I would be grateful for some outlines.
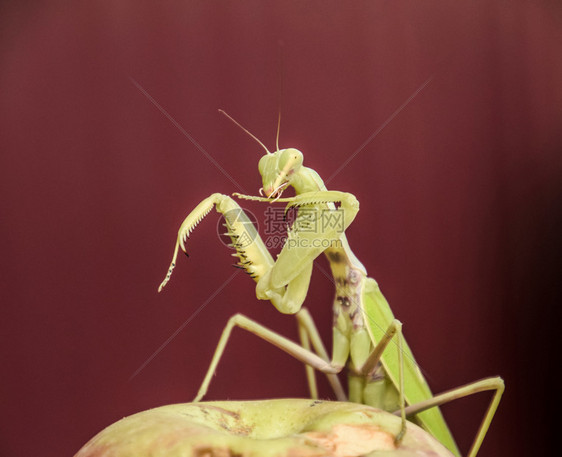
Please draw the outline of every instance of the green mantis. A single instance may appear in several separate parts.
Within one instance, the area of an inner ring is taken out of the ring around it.
[[[472,457],[476,455],[498,406],[504,387],[503,380],[498,377],[484,379],[436,396],[432,394],[401,332],[402,325],[394,316],[376,281],[368,276],[365,268],[352,251],[344,233],[358,214],[358,200],[350,193],[328,190],[317,172],[303,165],[303,154],[295,148],[278,149],[273,154],[256,138],[244,128],[267,151],[257,165],[262,178],[261,197],[235,194],[238,198],[268,203],[282,202],[287,204],[287,209],[297,208],[297,216],[287,235],[287,241],[275,261],[263,241],[237,202],[229,196],[216,193],[202,201],[185,219],[180,227],[171,264],[159,291],[166,285],[176,264],[179,249],[186,250],[185,244],[192,230],[214,208],[225,217],[227,231],[239,261],[238,266],[244,269],[256,282],[257,299],[268,300],[283,314],[296,314],[301,342],[298,344],[239,314],[232,317],[223,332],[208,371],[194,401],[198,401],[205,395],[233,328],[240,327],[270,342],[304,363],[312,398],[316,398],[317,392],[313,369],[319,370],[327,376],[338,400],[348,399],[336,375],[347,365],[349,374],[348,396],[350,401],[367,404],[401,415],[404,433],[406,416],[416,421],[456,455],[460,453],[438,406],[449,401],[484,390],[494,390],[493,398],[467,456]],[[333,340],[332,357],[328,356],[311,316],[302,305],[307,295],[314,259],[324,252],[329,262],[336,291],[333,306]],[[282,193],[288,186],[294,189],[295,197],[282,198]],[[390,342],[396,342],[396,351],[390,347]]]

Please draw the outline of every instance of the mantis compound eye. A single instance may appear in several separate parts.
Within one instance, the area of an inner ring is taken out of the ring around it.
[[[263,155],[259,161],[258,165],[258,169],[259,173],[263,175],[264,172],[266,168],[268,160],[268,155]]]
[[[303,154],[298,150],[293,148],[289,148],[281,151],[281,155],[279,159],[279,169],[284,170],[287,174],[291,170],[296,170],[302,166],[303,160]]]

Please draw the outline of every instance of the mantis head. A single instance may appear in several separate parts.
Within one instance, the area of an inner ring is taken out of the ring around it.
[[[293,185],[294,181],[302,167],[303,161],[303,153],[294,148],[279,149],[278,143],[279,137],[280,115],[278,121],[276,147],[276,151],[272,154],[263,143],[255,136],[224,111],[219,109],[219,112],[228,118],[262,146],[266,153],[259,161],[258,168],[262,178],[263,187],[259,189],[260,195],[276,200],[281,197],[282,193],[287,186]]]
[[[258,165],[259,173],[261,174],[263,186],[260,190],[260,194],[264,195],[269,198],[279,198],[285,188],[291,184],[293,179],[301,169],[303,161],[303,153],[294,148],[288,148],[286,149],[278,150],[274,153],[268,153],[261,158]]]

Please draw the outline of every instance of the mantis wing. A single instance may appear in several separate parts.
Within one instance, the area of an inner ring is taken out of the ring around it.
[[[373,342],[380,341],[385,331],[394,319],[392,312],[376,281],[371,278],[367,278],[362,296],[363,302],[363,311],[368,330]],[[414,358],[412,352],[404,339],[403,342],[404,393],[405,401],[410,405],[429,399],[433,395]],[[439,408],[435,407],[416,414],[416,417],[422,426],[435,437],[453,453],[460,457],[460,452]],[[398,357],[394,356],[395,352],[387,350],[381,358],[381,362],[389,378],[397,389],[399,385],[399,374]]]

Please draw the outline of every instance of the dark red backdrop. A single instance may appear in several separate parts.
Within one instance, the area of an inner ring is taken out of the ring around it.
[[[255,299],[253,283],[242,273],[224,285],[233,272],[231,256],[215,235],[217,216],[213,213],[192,236],[189,260],[182,257],[169,287],[160,296],[155,291],[168,266],[176,231],[187,212],[212,192],[256,192],[261,185],[256,165],[262,149],[216,112],[223,107],[273,148],[277,115],[280,42],[284,57],[281,144],[304,150],[306,163],[328,179],[375,133],[381,131],[328,183],[331,188],[355,193],[362,210],[348,233],[352,247],[384,290],[435,392],[489,375],[502,374],[508,389],[480,455],[521,455],[533,447],[537,456],[552,438],[548,418],[554,349],[555,281],[559,272],[561,215],[562,21],[554,2],[492,1],[366,1],[122,2],[51,2],[49,7],[26,1],[1,8],[0,82],[2,141],[0,157],[2,292],[1,456],[70,456],[92,435],[122,416],[162,404],[189,401],[195,394],[223,326],[234,311],[244,313],[296,338],[294,319]],[[207,399],[243,399],[307,395],[302,366],[254,337],[237,332],[212,386]],[[488,400],[484,395],[444,408],[462,448],[466,449]],[[331,284],[316,268],[307,304],[329,341]],[[205,156],[211,155],[232,180]],[[259,215],[263,206],[246,205]]]

